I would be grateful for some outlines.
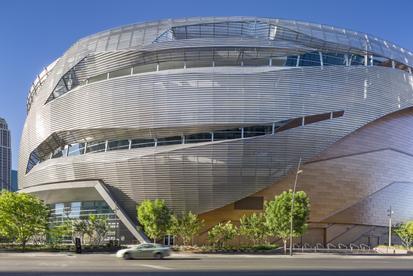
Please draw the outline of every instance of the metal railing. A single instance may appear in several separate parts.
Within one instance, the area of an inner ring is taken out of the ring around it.
[[[335,244],[331,243],[326,244],[326,246],[320,243],[317,243],[313,245],[307,243],[302,244],[293,244],[293,251],[300,252],[328,253],[347,254],[361,254],[372,253],[372,250],[370,246],[366,244],[357,244],[351,243],[347,245],[342,243]]]

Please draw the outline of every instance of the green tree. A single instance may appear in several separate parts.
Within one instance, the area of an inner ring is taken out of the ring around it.
[[[18,193],[3,191],[0,195],[0,234],[9,239],[20,243],[24,250],[28,241],[36,235],[45,234],[48,222],[49,210],[47,206],[39,199],[33,195],[22,193]]]
[[[72,224],[73,230],[72,238],[73,240],[77,237],[79,237],[83,245],[85,242],[85,235],[91,235],[90,231],[89,222],[88,220],[84,219],[76,219],[78,220],[74,220]]]
[[[401,240],[403,244],[406,248],[410,248],[412,246],[413,242],[413,221],[408,221],[408,222],[400,224],[396,227],[394,231],[398,236]]]
[[[215,245],[217,245],[221,247],[224,247],[226,243],[227,242],[233,239],[237,235],[238,231],[237,227],[232,224],[230,220],[225,223],[226,224],[220,223],[216,225],[209,231],[208,232],[208,240]]]
[[[287,249],[287,241],[290,235],[291,210],[292,202],[292,190],[286,191],[276,197],[271,201],[265,203],[265,214],[266,224],[270,232],[282,239],[284,244],[284,252],[286,255]],[[309,217],[310,209],[309,199],[304,191],[299,191],[295,193],[293,213],[293,226],[292,237],[298,237],[303,235],[307,228],[307,221]]]
[[[88,226],[90,229],[89,228],[87,232],[90,236],[91,234],[90,238],[91,242],[95,245],[101,245],[105,238],[109,230],[109,227],[108,222],[106,217],[99,216],[92,214],[90,215],[89,216],[89,221]]]
[[[178,237],[182,239],[183,245],[187,245],[189,242],[193,241],[193,237],[198,234],[204,223],[204,221],[199,219],[197,215],[190,211],[177,216],[172,214],[171,221],[170,234]]]
[[[240,220],[240,228],[239,226],[240,233],[252,241],[254,245],[256,245],[261,242],[263,242],[268,235],[268,228],[266,224],[266,220],[264,214],[262,213],[258,213],[260,214],[253,213],[253,214],[248,216],[244,215]]]
[[[148,237],[154,240],[154,243],[158,239],[167,234],[170,228],[171,218],[171,212],[167,206],[164,200],[157,199],[155,200],[145,200],[137,206],[138,221],[142,225],[144,230]]]
[[[64,222],[56,225],[52,225],[48,230],[48,241],[52,246],[56,246],[56,245],[61,243],[65,237],[70,237],[72,234],[72,226],[71,222],[68,220]]]

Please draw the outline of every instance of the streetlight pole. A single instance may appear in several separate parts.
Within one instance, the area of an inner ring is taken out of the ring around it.
[[[390,204],[390,208],[387,210],[389,218],[389,225],[388,242],[388,250],[386,251],[389,251],[391,246],[391,241],[392,225],[392,214],[394,213]]]
[[[296,172],[294,185],[293,187],[292,200],[291,205],[290,224],[290,256],[294,255],[293,254],[292,250],[293,232],[293,211],[295,198],[295,194],[298,177],[299,174],[303,172],[304,171],[300,170],[301,162],[301,157],[300,157]]]

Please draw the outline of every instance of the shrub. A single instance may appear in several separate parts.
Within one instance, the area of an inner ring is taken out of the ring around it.
[[[193,212],[189,212],[181,215],[180,216],[172,215],[171,219],[170,234],[174,235],[181,238],[184,246],[194,239],[192,238],[197,234],[198,234],[204,222],[203,220],[199,220],[198,216],[192,213]]]
[[[225,247],[226,243],[234,238],[237,234],[237,227],[232,224],[230,220],[225,223],[226,224],[220,223],[216,225],[209,231],[208,232],[208,239],[214,246],[218,245],[220,247]]]
[[[266,222],[265,217],[262,212],[258,214],[254,213],[253,214],[249,216],[245,216],[245,214],[240,220],[240,228],[239,226],[240,233],[252,241],[254,245],[256,245],[261,242],[263,242],[268,235],[269,230],[265,222]]]

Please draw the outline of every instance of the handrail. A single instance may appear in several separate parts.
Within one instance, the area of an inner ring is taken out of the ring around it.
[[[315,247],[318,249],[319,249],[322,248],[320,249],[324,248],[323,244],[320,243],[316,243]]]
[[[369,245],[365,244],[360,244],[359,247],[360,245],[360,249],[366,250],[370,250],[371,248]]]
[[[350,247],[351,251],[355,248],[356,249],[360,249],[360,247],[352,243],[350,243]]]
[[[343,244],[344,243],[339,243],[338,246],[339,249],[344,249],[342,248],[347,249],[348,249],[347,245]]]

